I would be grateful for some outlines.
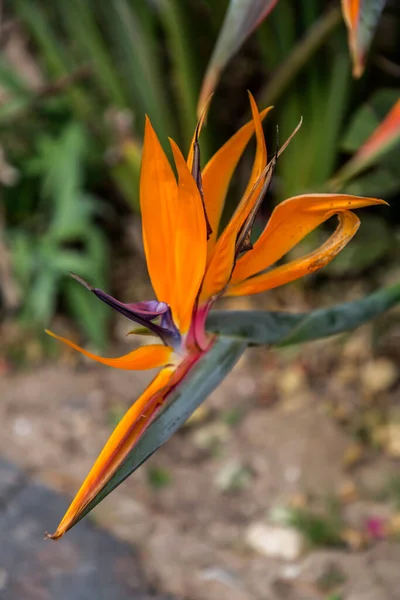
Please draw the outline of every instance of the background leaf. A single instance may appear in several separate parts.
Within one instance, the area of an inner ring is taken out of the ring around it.
[[[342,8],[343,14],[348,30],[349,47],[353,63],[353,74],[356,78],[361,77],[364,71],[366,56],[378,23],[381,14],[387,0],[342,0]]]
[[[279,0],[231,0],[223,24],[204,77],[197,109],[198,115],[202,113],[204,107],[207,99],[216,87],[221,74],[224,68],[233,55],[236,53],[246,39],[271,11]]]
[[[400,103],[398,90],[382,90],[367,105],[363,106],[355,116],[343,141],[343,145],[346,150],[357,150],[353,157],[334,178],[334,185],[340,185],[354,177],[371,166],[384,161],[384,165],[397,174],[400,157]],[[387,111],[382,120],[378,119],[383,107],[387,107]],[[390,101],[394,103],[387,106]]]

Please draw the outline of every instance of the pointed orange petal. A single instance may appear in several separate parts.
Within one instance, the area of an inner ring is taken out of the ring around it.
[[[105,365],[124,370],[144,370],[159,367],[167,364],[171,357],[172,352],[172,348],[160,344],[143,346],[123,356],[115,358],[106,358],[99,356],[87,351],[71,341],[67,339],[57,335],[46,329],[46,333],[52,337],[61,341],[90,358]]]
[[[176,323],[181,332],[185,333],[189,328],[194,304],[204,275],[207,249],[207,232],[203,206],[198,188],[181,152],[174,141],[170,140],[178,175],[178,205],[175,217],[175,255],[176,259],[175,270],[176,276],[174,282],[176,298],[176,306],[172,307]]]
[[[200,299],[204,301],[220,292],[227,283],[231,274],[234,262],[236,240],[241,227],[249,214],[258,197],[259,193],[264,181],[264,177],[260,177],[266,165],[267,158],[267,154],[261,119],[253,97],[249,93],[253,119],[253,125],[256,133],[257,143],[257,150],[251,175],[245,192],[243,197],[230,221],[216,243],[211,255],[202,288]],[[204,188],[204,177],[203,179],[203,190]]]
[[[202,173],[202,179],[205,205],[208,218],[213,232],[209,240],[209,252],[214,247],[217,237],[220,220],[223,210],[230,182],[236,167],[248,143],[254,132],[254,120],[251,120],[240,129],[226,142],[210,160],[205,167]],[[272,107],[268,107],[260,113],[260,120],[262,121]]]
[[[102,489],[125,459],[129,452],[150,423],[153,415],[162,402],[170,388],[168,384],[174,371],[173,367],[162,369],[142,395],[132,406],[121,420],[107,442],[66,513],[54,534],[47,536],[53,539],[57,539],[66,533],[77,521],[85,508]]]
[[[336,230],[328,240],[318,249],[299,259],[294,260],[285,265],[276,268],[266,273],[256,276],[229,288],[226,294],[228,296],[234,296],[249,295],[272,289],[298,279],[318,270],[326,265],[341,251],[357,232],[360,222],[357,216],[349,210],[338,214],[339,224]]]
[[[248,252],[237,261],[232,277],[231,283],[235,285],[248,278],[268,268],[279,260],[309,233],[337,212],[364,207],[369,205],[385,203],[384,201],[372,198],[366,198],[342,194],[307,194],[293,197],[286,200],[275,208],[264,230],[254,245],[253,249]]]
[[[146,118],[143,153],[140,180],[140,200],[142,220],[144,246],[149,274],[158,299],[167,303],[172,306],[174,302],[174,286],[175,274],[174,270],[175,260],[174,253],[169,250],[173,247],[175,232],[175,215],[177,211],[177,184],[172,169],[148,118]]]
[[[253,165],[252,171],[246,190],[245,189],[244,198],[249,193],[260,176],[267,163],[267,152],[264,134],[262,124],[262,120],[255,101],[251,93],[249,92],[249,97],[252,115],[256,136],[257,145],[255,159]]]

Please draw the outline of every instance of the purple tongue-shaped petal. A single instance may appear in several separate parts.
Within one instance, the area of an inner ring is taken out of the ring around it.
[[[165,344],[170,345],[177,342],[180,338],[180,334],[175,325],[172,318],[171,310],[168,304],[154,300],[137,302],[138,303],[122,303],[100,289],[91,287],[87,282],[77,275],[70,273],[73,278],[87,289],[96,295],[102,301],[129,319],[153,331]],[[161,325],[153,323],[156,318],[161,318]]]

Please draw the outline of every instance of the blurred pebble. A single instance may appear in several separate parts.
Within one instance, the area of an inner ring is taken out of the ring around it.
[[[280,576],[284,579],[286,579],[290,580],[298,578],[302,571],[301,565],[297,564],[291,564],[289,565],[285,565],[280,572]]]
[[[257,522],[250,525],[247,529],[245,536],[247,544],[255,551],[265,556],[279,558],[290,561],[296,560],[304,553],[305,547],[304,539],[298,531],[287,527],[283,527]]]
[[[251,478],[251,473],[249,469],[243,465],[240,461],[233,459],[223,465],[216,475],[214,481],[217,488],[223,492],[238,490],[243,489],[249,485]]]
[[[396,382],[399,374],[396,365],[388,359],[384,357],[368,361],[362,369],[360,374],[362,383],[365,391],[374,394],[387,390]]]
[[[278,391],[284,396],[292,395],[294,393],[305,388],[307,384],[307,379],[305,373],[303,369],[297,365],[292,365],[284,369],[283,369],[278,378],[276,383]]]
[[[300,467],[296,465],[289,465],[288,467],[284,469],[283,476],[284,474],[284,479],[289,483],[294,483],[298,481],[300,479],[302,472]]]
[[[15,419],[13,426],[14,433],[18,436],[25,437],[29,436],[32,432],[32,426],[31,422],[27,419],[23,417],[19,417]]]
[[[237,575],[225,569],[217,567],[209,567],[202,570],[201,574],[201,578],[205,581],[218,581],[228,586],[236,587],[241,584],[240,580],[238,579]]]

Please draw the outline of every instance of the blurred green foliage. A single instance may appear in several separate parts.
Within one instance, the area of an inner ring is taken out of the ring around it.
[[[24,176],[21,184],[10,189],[10,194],[6,197],[10,226],[6,233],[13,259],[15,274],[24,292],[22,315],[28,322],[48,323],[55,312],[58,296],[62,295],[71,314],[80,322],[87,336],[100,347],[105,345],[105,321],[107,312],[101,303],[91,304],[89,294],[64,276],[69,272],[78,272],[105,285],[108,268],[108,243],[104,234],[94,220],[103,207],[101,201],[84,189],[84,171],[87,149],[85,132],[80,124],[71,120],[56,138],[45,134],[37,138],[36,149],[33,159],[24,161]],[[25,188],[25,194],[19,194],[21,186]]]
[[[288,518],[288,524],[301,532],[309,545],[312,547],[343,547],[345,544],[342,535],[343,527],[344,527],[338,503],[334,499],[330,499],[327,503],[326,512],[323,514],[318,514],[308,509],[291,509]]]
[[[138,211],[138,188],[144,116],[147,112],[166,149],[168,135],[177,140],[186,152],[196,123],[196,107],[202,79],[225,16],[229,1],[129,0],[98,1],[14,0],[6,5],[2,36],[4,51],[0,59],[0,117],[1,149],[13,176],[3,181],[5,236],[11,255],[15,275],[23,292],[22,315],[39,325],[48,324],[60,303],[83,327],[86,335],[99,347],[106,342],[106,314],[101,303],[90,302],[90,295],[65,277],[72,270],[99,286],[109,288],[110,234],[106,232],[104,215],[116,209],[116,198],[132,211]],[[374,160],[365,171],[346,177],[345,164],[382,120],[399,96],[398,78],[373,64],[359,83],[352,80],[345,29],[338,3],[315,0],[304,2],[280,0],[225,71],[202,136],[203,158],[209,156],[248,116],[246,86],[254,92],[261,106],[276,103],[275,113],[267,124],[270,152],[278,142],[275,126],[278,122],[283,140],[303,115],[304,125],[279,162],[272,200],[303,192],[337,190],[366,195],[391,196],[400,191],[399,145]],[[394,59],[400,36],[392,26],[385,41],[389,62]],[[386,22],[400,23],[400,11],[390,7]],[[384,256],[388,247],[378,247],[371,260]],[[11,46],[20,48],[18,60]],[[26,62],[36,76],[29,76]]]

